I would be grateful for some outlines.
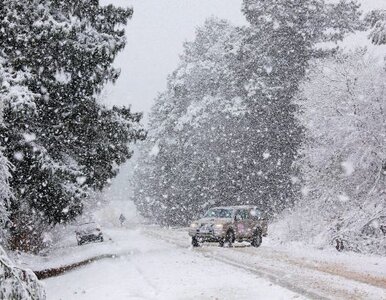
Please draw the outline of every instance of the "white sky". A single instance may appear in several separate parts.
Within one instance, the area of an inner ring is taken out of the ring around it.
[[[177,66],[182,47],[184,41],[193,39],[195,35],[195,28],[203,24],[206,18],[213,16],[229,19],[235,25],[244,24],[244,18],[240,10],[242,0],[101,0],[102,5],[109,3],[119,6],[131,6],[135,9],[133,17],[129,22],[126,30],[127,40],[126,48],[121,52],[115,61],[115,65],[121,69],[121,75],[115,85],[107,88],[104,95],[108,104],[117,105],[132,105],[133,110],[148,112],[158,93],[164,91],[166,87],[166,78]]]
[[[195,34],[195,28],[203,24],[206,18],[213,16],[228,19],[235,25],[246,24],[240,9],[242,0],[101,0],[102,5],[110,3],[119,6],[132,6],[134,10],[133,18],[129,21],[126,29],[127,41],[127,46],[117,57],[114,65],[121,69],[121,75],[114,86],[108,86],[104,93],[105,101],[110,105],[132,105],[134,111],[143,111],[147,113],[152,105],[157,94],[165,90],[167,75],[171,73],[177,65],[184,41],[193,39]],[[386,8],[386,0],[361,0],[362,8],[367,11],[376,8]],[[364,42],[367,37],[363,36]]]

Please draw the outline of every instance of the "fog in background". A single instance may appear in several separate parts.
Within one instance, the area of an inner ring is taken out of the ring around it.
[[[149,112],[155,97],[166,88],[167,75],[171,73],[176,67],[185,41],[193,40],[195,35],[195,28],[203,24],[208,17],[214,16],[230,20],[233,24],[238,25],[246,23],[241,12],[241,0],[101,0],[102,5],[110,3],[120,6],[130,6],[134,8],[133,18],[129,21],[126,29],[127,41],[126,47],[117,57],[114,65],[121,69],[121,75],[115,85],[109,85],[102,95],[106,103],[110,105],[132,105],[134,111]]]
[[[242,0],[101,0],[101,5],[112,4],[125,7],[133,7],[135,13],[126,28],[127,44],[125,48],[118,56],[115,62],[115,66],[121,69],[121,75],[115,85],[109,85],[102,94],[103,100],[109,105],[122,105],[127,106],[131,105],[134,111],[140,111],[145,113],[145,124],[147,120],[146,115],[150,110],[156,96],[165,89],[167,76],[176,68],[185,41],[190,41],[194,39],[196,28],[202,25],[207,18],[213,16],[226,19],[235,25],[247,24],[241,10]],[[386,0],[361,0],[363,10],[367,11],[377,8],[386,8]],[[348,44],[359,45],[364,41],[354,37]],[[332,3],[338,0],[331,0]]]

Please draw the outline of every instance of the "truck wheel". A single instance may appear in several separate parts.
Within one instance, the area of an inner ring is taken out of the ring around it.
[[[192,239],[191,243],[193,247],[199,247],[200,245],[196,237],[192,237]]]
[[[232,230],[228,230],[225,237],[224,244],[226,244],[229,246],[227,247],[232,247],[232,244],[235,240],[235,236],[233,231]]]
[[[262,235],[260,231],[256,231],[253,235],[252,239],[251,244],[253,247],[259,247],[262,243]]]

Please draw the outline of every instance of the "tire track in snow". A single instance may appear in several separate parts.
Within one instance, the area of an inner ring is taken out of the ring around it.
[[[156,299],[157,295],[159,295],[160,291],[155,284],[153,284],[149,278],[145,275],[143,271],[138,264],[134,261],[132,262],[136,272],[137,272],[142,279],[151,289],[151,297],[148,299]]]
[[[358,272],[349,269],[343,265],[338,263],[329,263],[318,261],[313,261],[311,262],[303,260],[295,259],[289,256],[285,253],[277,251],[273,249],[269,249],[271,253],[259,253],[260,255],[268,258],[269,259],[286,261],[284,262],[295,265],[300,267],[318,271],[341,277],[366,284],[386,290],[386,278]],[[245,249],[243,253],[250,255],[256,255],[256,253],[252,253],[249,249]],[[236,251],[240,251],[241,249],[235,248]]]
[[[359,280],[358,275],[354,277],[347,273],[339,274],[336,269],[334,273],[328,268],[305,263],[292,258],[279,257],[278,252],[274,257],[269,257],[265,254],[254,251],[253,253],[247,248],[234,247],[226,249],[210,247],[195,248],[196,252],[213,259],[253,273],[268,280],[273,283],[297,293],[313,299],[386,299],[386,289],[373,284]],[[182,248],[187,248],[187,242],[185,242],[178,236],[174,239],[169,236],[173,232],[168,230],[167,235],[158,229],[150,228],[143,228],[144,233],[151,237],[160,239]],[[239,254],[239,257],[235,257],[234,254]]]
[[[272,283],[280,286],[291,291],[304,296],[312,299],[325,300],[330,298],[328,298],[313,292],[288,283],[283,280],[276,274],[269,273],[265,271],[259,270],[249,266],[243,265],[235,261],[230,260],[223,257],[215,256],[213,254],[209,249],[205,248],[201,248],[200,251],[195,253],[200,253],[204,256],[208,258],[213,259],[219,262],[224,263],[243,270],[268,280]],[[187,248],[185,243],[177,242],[174,240],[163,237],[163,236],[151,231],[144,231],[144,233],[153,238],[161,239],[162,240],[175,245],[181,248],[185,249]]]

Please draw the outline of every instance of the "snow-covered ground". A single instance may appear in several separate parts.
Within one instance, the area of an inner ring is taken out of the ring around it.
[[[164,229],[153,226],[138,225],[137,227],[103,229],[107,238],[105,242],[78,246],[72,234],[44,256],[20,256],[18,262],[35,270],[40,270],[68,265],[96,257],[106,255],[114,258],[101,259],[58,276],[44,280],[49,299],[221,299],[386,299],[386,257],[366,256],[353,253],[341,253],[331,250],[318,250],[295,244],[281,246],[269,238],[264,239],[263,244],[260,248],[249,247],[248,243],[237,244],[232,248],[220,248],[213,244],[208,244],[196,249],[191,248],[186,229]]]
[[[114,230],[109,232],[115,243],[107,243],[110,247],[110,251],[117,251],[120,255],[113,259],[102,260],[63,275],[45,280],[48,299],[88,299],[92,300],[103,299],[296,299],[307,299],[298,294],[276,285],[252,272],[245,271],[229,264],[217,261],[191,249],[188,243],[183,247],[168,243],[158,238],[151,237],[142,230]],[[106,250],[103,244],[93,244],[81,247],[72,248],[73,253],[67,253],[67,257],[75,260],[94,254],[97,248]],[[51,258],[57,262],[63,261],[64,256]]]
[[[125,200],[128,192],[119,189],[125,176],[121,174],[114,182],[106,197],[112,202],[94,212],[94,219],[101,224],[105,239],[104,243],[92,243],[77,247],[74,231],[70,226],[59,234],[60,238],[46,254],[38,256],[24,254],[13,257],[19,264],[37,271],[61,267],[95,258],[99,258],[91,263],[58,276],[44,279],[48,300],[101,299],[277,299],[386,299],[386,257],[368,256],[352,253],[339,253],[334,248],[319,250],[300,243],[280,244],[270,228],[272,237],[264,238],[262,247],[256,248],[250,247],[247,243],[237,244],[232,248],[220,248],[213,244],[208,244],[196,249],[192,249],[186,229],[167,229],[154,226],[142,225],[134,207]],[[127,218],[126,226],[120,228],[118,218],[122,212]]]
[[[195,251],[218,261],[232,265],[265,278],[281,286],[313,299],[386,299],[386,257],[359,255],[355,253],[342,253],[332,250],[319,250],[299,244],[280,245],[274,240],[266,238],[260,248],[253,248],[241,243],[230,249],[220,248],[215,245],[207,245]],[[170,242],[184,248],[188,243],[186,236],[186,230],[181,229],[177,230],[153,229],[147,231],[153,236]]]
[[[60,238],[45,255],[38,256],[22,254],[13,257],[19,264],[37,271],[60,267],[97,258],[94,262],[67,272],[59,276],[44,279],[48,300],[87,299],[222,299],[377,299],[386,299],[386,257],[363,255],[352,253],[339,253],[334,248],[319,250],[300,243],[281,244],[275,238],[274,227],[271,228],[270,236],[264,239],[262,247],[256,248],[250,247],[248,243],[237,244],[232,248],[220,248],[213,244],[206,244],[196,249],[192,249],[186,229],[167,229],[142,224],[131,202],[124,201],[127,194],[116,187],[122,186],[120,181],[124,179],[122,174],[114,181],[107,198],[113,201],[94,212],[94,219],[101,224],[105,239],[104,243],[92,243],[77,247],[74,231],[70,226],[59,234]],[[118,217],[122,213],[128,218],[125,227],[119,227]]]

